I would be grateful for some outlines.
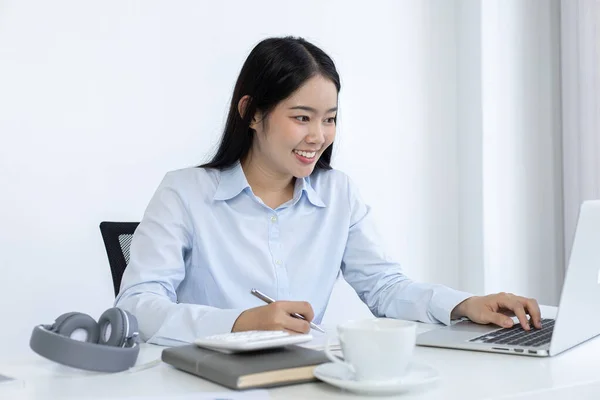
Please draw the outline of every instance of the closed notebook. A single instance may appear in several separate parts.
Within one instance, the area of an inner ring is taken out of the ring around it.
[[[316,379],[313,374],[314,367],[329,361],[323,352],[293,345],[272,349],[229,354],[200,347],[194,344],[175,347],[166,348],[162,352],[162,361],[176,368],[187,372],[232,389],[244,389],[281,386],[312,381]]]

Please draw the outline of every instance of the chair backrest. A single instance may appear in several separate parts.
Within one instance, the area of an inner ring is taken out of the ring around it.
[[[112,276],[115,298],[119,293],[122,276],[129,262],[130,252],[130,246],[133,235],[140,222],[114,222],[104,221],[100,223],[100,228],[107,254]]]

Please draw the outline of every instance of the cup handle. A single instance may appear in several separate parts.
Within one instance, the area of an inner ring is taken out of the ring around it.
[[[352,365],[347,362],[344,361],[337,356],[333,354],[330,347],[331,347],[331,343],[334,339],[330,336],[327,336],[327,340],[324,349],[325,354],[329,360],[330,360],[335,363],[342,365],[347,368],[354,373],[355,373],[355,371]]]

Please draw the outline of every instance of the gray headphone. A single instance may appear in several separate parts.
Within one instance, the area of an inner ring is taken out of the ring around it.
[[[33,351],[46,358],[65,365],[86,370],[105,372],[117,372],[126,370],[135,364],[139,352],[138,327],[136,318],[131,314],[119,308],[110,308],[103,313],[97,323],[93,318],[86,314],[75,312],[65,313],[58,317],[52,325],[38,325],[34,327],[30,341],[30,346]],[[81,331],[86,332],[86,337],[84,341],[73,338]]]

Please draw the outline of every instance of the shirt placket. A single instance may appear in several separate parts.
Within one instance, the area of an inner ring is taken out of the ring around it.
[[[283,259],[283,255],[280,232],[281,232],[280,225],[280,216],[274,211],[270,214],[269,233],[269,245],[271,256],[276,278],[277,290],[277,295],[276,299],[280,300],[288,298],[289,292],[289,285],[287,273],[285,266],[285,260]]]

